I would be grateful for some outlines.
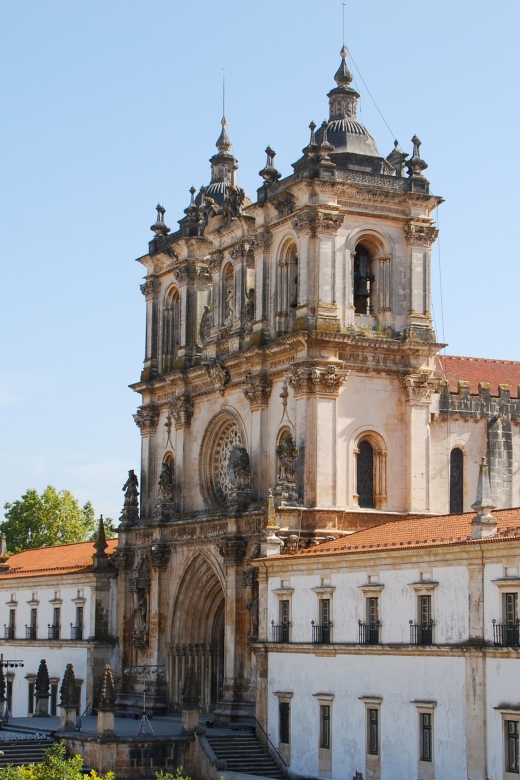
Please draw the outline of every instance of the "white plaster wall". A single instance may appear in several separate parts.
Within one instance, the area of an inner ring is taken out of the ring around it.
[[[42,587],[36,583],[27,587],[17,589],[14,580],[12,584],[3,583],[5,587],[0,591],[0,635],[3,639],[4,625],[8,625],[10,608],[7,604],[14,594],[16,603],[16,638],[25,639],[25,627],[30,625],[30,615],[32,607],[28,602],[33,600],[33,593],[39,603],[34,607],[38,609],[37,620],[37,639],[48,641],[48,626],[53,624],[53,611],[55,606],[60,607],[61,635],[62,639],[70,640],[70,624],[76,626],[76,603],[72,600],[77,598],[79,587],[82,591],[85,602],[79,605],[84,607],[84,636],[88,637],[93,634],[94,625],[93,623],[94,611],[92,607],[90,587],[77,582],[67,585],[59,584]],[[51,604],[57,590],[61,604]]]
[[[380,595],[381,643],[410,644],[410,620],[417,621],[417,593],[409,584],[420,581],[420,568],[413,566],[391,568],[387,566],[372,566],[366,569],[349,570],[347,557],[344,568],[316,568],[316,563],[309,573],[290,576],[288,588],[295,589],[290,597],[291,603],[292,643],[308,643],[312,641],[312,620],[319,624],[318,595],[313,589],[322,585],[322,577],[330,578],[330,586],[335,589],[332,596],[333,639],[335,643],[357,643],[359,638],[358,620],[366,621],[365,595],[361,589],[368,581],[369,572],[373,581],[385,585]],[[446,565],[442,566],[427,567],[431,572],[431,579],[439,584],[432,593],[432,609],[435,626],[435,644],[456,644],[467,640],[469,628],[468,605],[468,574],[465,566]],[[281,587],[281,578],[273,578],[269,581],[268,624],[270,631],[272,622],[278,625],[279,619],[278,607],[279,597],[272,591]]]
[[[464,511],[470,511],[476,497],[479,469],[481,458],[487,454],[487,422],[484,418],[478,421],[473,417],[466,421],[462,417],[457,420],[451,415],[446,420],[436,416],[434,422],[430,425],[431,437],[431,458],[430,473],[431,495],[431,511],[438,514],[449,514],[449,470],[451,450],[455,447],[460,447],[464,453]]]
[[[268,726],[270,739],[278,746],[278,700],[274,692],[294,692],[291,704],[291,770],[299,774],[318,776],[318,703],[313,694],[326,693],[335,695],[332,707],[332,778],[337,780],[353,777],[356,771],[365,772],[365,735],[366,723],[365,704],[358,699],[362,696],[382,696],[380,721],[381,751],[381,780],[416,780],[419,736],[417,709],[410,701],[428,699],[437,701],[434,717],[434,750],[435,776],[444,780],[460,780],[466,776],[464,658],[401,657],[397,656],[340,655],[326,658],[307,654],[269,653],[269,679]]]
[[[493,708],[507,705],[520,709],[520,679],[518,658],[488,658],[486,674],[487,718],[487,727],[488,775],[490,780],[503,780],[504,764],[504,735],[502,714]]]

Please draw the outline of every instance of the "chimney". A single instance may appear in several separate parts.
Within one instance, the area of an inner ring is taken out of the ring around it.
[[[481,539],[495,536],[497,532],[497,520],[490,513],[495,507],[492,499],[489,476],[489,468],[486,458],[482,457],[481,461],[477,491],[477,496],[475,502],[472,507],[477,513],[471,523],[473,539]]]

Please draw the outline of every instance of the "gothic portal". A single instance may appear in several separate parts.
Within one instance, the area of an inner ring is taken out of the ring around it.
[[[442,512],[449,504],[449,461],[443,432],[435,429],[435,357],[438,350],[430,310],[430,250],[437,233],[430,214],[442,201],[430,193],[416,136],[411,157],[396,146],[386,158],[381,156],[370,133],[357,119],[357,98],[343,48],[334,88],[328,93],[330,116],[318,129],[311,122],[309,142],[285,179],[274,167],[275,152],[269,148],[254,203],[235,182],[236,162],[224,117],[208,186],[195,190],[176,231],[169,231],[160,205],[148,253],[139,259],[147,271],[142,290],[146,300],[146,355],[140,381],[131,387],[143,397],[135,418],[143,439],[138,511],[135,476],[129,476],[117,555],[121,665],[162,664],[165,671],[151,685],[149,703],[157,711],[177,708],[187,667],[194,666],[200,679],[203,706],[223,721],[255,716],[255,691],[267,674],[265,650],[257,639],[259,598],[265,585],[258,577],[255,559],[270,552],[295,550],[399,517]],[[123,677],[119,698],[120,709],[137,706],[138,691]]]

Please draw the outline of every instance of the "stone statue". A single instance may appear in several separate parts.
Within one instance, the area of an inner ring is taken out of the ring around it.
[[[231,284],[227,289],[226,297],[225,316],[225,324],[231,324],[234,316],[233,306],[234,288]]]
[[[299,450],[296,446],[293,437],[289,435],[282,438],[278,446],[275,451],[278,459],[278,482],[284,482],[295,483],[295,462],[299,454]]]
[[[247,293],[247,298],[243,314],[244,326],[246,330],[251,330],[254,321],[255,311],[255,293],[254,289],[249,289]]]
[[[223,205],[223,213],[229,223],[234,217],[240,216],[245,198],[245,193],[243,189],[231,184],[227,189]]]
[[[207,342],[210,337],[210,334],[212,326],[212,318],[210,306],[206,305],[201,319],[200,327],[199,331],[200,339],[203,344]]]
[[[139,518],[139,505],[138,498],[139,494],[138,489],[138,479],[133,470],[129,470],[128,474],[128,478],[122,489],[125,493],[123,510],[122,515],[122,520],[134,520]]]
[[[244,490],[249,489],[251,471],[249,455],[247,451],[244,447],[238,447],[238,456],[235,460],[232,466],[235,478],[235,482],[237,490]]]
[[[162,464],[161,473],[159,479],[158,499],[170,502],[173,502],[175,497],[174,471],[172,466],[165,462]]]
[[[137,611],[138,624],[142,629],[146,629],[147,623],[147,599],[145,594],[141,593],[138,598]]]

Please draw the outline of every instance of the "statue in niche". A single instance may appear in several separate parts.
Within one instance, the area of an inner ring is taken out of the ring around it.
[[[138,479],[133,469],[128,471],[128,478],[122,489],[125,493],[123,510],[122,515],[122,520],[131,520],[139,518],[139,507],[138,498],[139,494],[138,489]]]
[[[289,502],[292,504],[298,501],[298,496],[296,488],[296,472],[295,463],[299,454],[299,449],[295,444],[293,437],[290,435],[286,435],[281,438],[278,446],[275,451],[278,460],[277,481],[274,492],[275,497],[280,503]]]
[[[234,288],[232,283],[227,288],[226,293],[225,316],[225,324],[231,324],[233,320],[234,316],[233,306]]]
[[[199,333],[202,344],[206,343],[209,340],[212,326],[212,320],[211,309],[209,305],[206,305],[203,312],[200,325]]]
[[[168,463],[164,462],[162,465],[161,472],[159,479],[158,497],[159,501],[163,500],[169,502],[174,501],[175,484],[174,483],[174,468]]]
[[[247,291],[247,296],[243,314],[244,326],[247,331],[251,330],[254,319],[255,313],[255,292],[252,288]]]
[[[258,639],[259,607],[258,569],[255,567],[249,567],[243,572],[243,577],[245,592],[245,606],[250,615],[250,623],[249,638],[254,640]]]
[[[137,649],[142,651],[148,646],[148,595],[150,588],[150,572],[147,559],[142,555],[137,565],[133,572],[129,582],[129,590],[134,594],[134,617],[132,635],[132,642]]]
[[[147,599],[145,594],[142,592],[138,594],[137,613],[137,618],[136,623],[137,627],[146,630],[147,624]]]

